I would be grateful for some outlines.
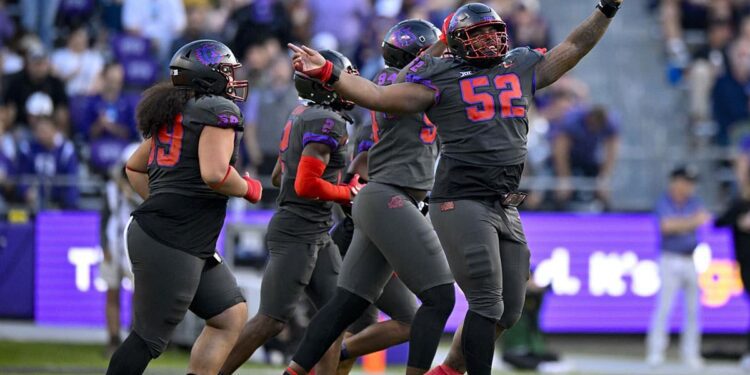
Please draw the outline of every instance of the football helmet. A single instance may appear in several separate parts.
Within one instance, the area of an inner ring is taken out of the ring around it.
[[[500,62],[509,49],[507,29],[505,23],[493,9],[486,5],[478,3],[469,3],[459,8],[453,16],[448,25],[446,38],[451,52],[455,55],[474,65],[485,67],[491,66]]]
[[[354,107],[354,103],[344,99],[329,86],[300,72],[295,72],[294,77],[295,86],[301,98],[309,100],[315,103],[331,107],[338,110],[349,110]],[[343,72],[346,72],[350,74],[359,75],[358,71],[347,57],[335,50],[324,50],[319,53]]]
[[[237,69],[241,67],[231,50],[221,42],[206,39],[194,41],[183,46],[174,54],[170,62],[170,76],[174,86],[185,86],[194,88],[198,93],[202,93],[222,96],[235,101],[243,101],[247,98],[248,90],[248,80],[236,80],[235,75]]]
[[[387,65],[396,68],[401,69],[407,65],[419,55],[423,51],[439,40],[441,33],[434,25],[427,21],[419,19],[410,19],[399,22],[395,25],[387,32],[381,45],[384,59]]]

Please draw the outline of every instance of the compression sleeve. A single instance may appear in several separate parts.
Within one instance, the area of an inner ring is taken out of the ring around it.
[[[321,178],[327,165],[323,161],[311,156],[302,156],[298,165],[295,183],[295,191],[297,195],[303,198],[340,202],[349,202],[351,198],[349,186],[337,186]]]

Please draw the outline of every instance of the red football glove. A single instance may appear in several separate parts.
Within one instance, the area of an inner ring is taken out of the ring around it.
[[[448,15],[447,15],[443,22],[442,29],[442,34],[440,37],[440,41],[447,45],[447,40],[448,28],[451,20],[455,12],[452,12]]]
[[[261,199],[262,195],[262,186],[259,180],[254,179],[249,176],[249,173],[246,172],[242,177],[246,182],[248,187],[247,193],[242,197],[251,203],[255,204]]]

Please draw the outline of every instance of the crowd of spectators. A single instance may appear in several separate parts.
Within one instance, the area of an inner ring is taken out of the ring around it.
[[[687,88],[689,97],[688,106],[690,129],[697,139],[696,144],[736,148],[747,134],[750,126],[750,0],[652,0],[655,11],[660,14],[665,44],[668,77],[672,83]]]
[[[219,39],[230,46],[243,64],[242,74],[251,81],[250,95],[242,107],[247,125],[240,167],[262,177],[270,175],[276,159],[278,141],[288,114],[298,103],[285,43],[300,42],[319,48],[337,49],[349,56],[365,77],[372,77],[382,66],[380,42],[384,33],[401,18],[423,18],[439,26],[446,15],[467,1],[449,0],[202,0],[0,0],[0,144],[0,212],[12,204],[37,209],[60,208],[89,208],[102,194],[94,182],[106,180],[126,146],[141,139],[136,129],[134,114],[141,90],[168,76],[167,64],[173,52],[184,43],[201,38]],[[607,208],[609,181],[617,152],[618,126],[614,116],[590,100],[585,85],[571,77],[540,94],[531,122],[529,176],[536,191],[527,207],[543,209]],[[550,26],[540,13],[538,0],[494,0],[485,2],[498,10],[509,26],[512,45],[552,48]],[[354,118],[369,118],[360,112]]]

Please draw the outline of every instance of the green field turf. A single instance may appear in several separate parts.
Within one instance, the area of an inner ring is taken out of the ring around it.
[[[104,374],[108,361],[104,356],[104,348],[100,345],[66,344],[54,343],[37,343],[0,341],[0,374],[7,375],[14,374],[22,374],[26,375],[35,374]],[[150,363],[146,374],[162,375],[173,374],[184,374],[188,361],[189,353],[183,350],[171,349]],[[236,374],[279,375],[282,371],[281,367],[267,366],[252,364],[246,364]],[[388,374],[402,373],[404,368],[393,368]]]
[[[0,375],[31,375],[64,374],[99,375],[104,373],[108,362],[104,355],[104,346],[98,345],[15,342],[9,341],[0,341]],[[151,362],[145,374],[162,375],[184,375],[188,361],[189,352],[177,349],[169,349],[163,355]],[[246,364],[235,374],[246,375],[280,375],[283,369],[279,367],[250,364]],[[404,373],[404,367],[389,367],[387,375]],[[352,374],[359,375],[365,374],[360,370],[356,368]],[[522,374],[504,372],[502,374]]]

